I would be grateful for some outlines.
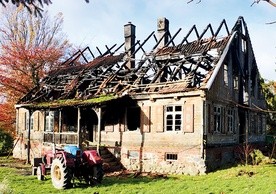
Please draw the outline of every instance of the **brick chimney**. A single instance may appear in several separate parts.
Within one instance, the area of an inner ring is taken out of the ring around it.
[[[163,36],[163,38],[160,43],[159,42],[158,48],[160,48],[164,47],[169,40],[169,20],[164,17],[163,18],[159,18],[157,21],[157,29],[159,41]]]
[[[135,56],[133,54],[135,50],[135,32],[135,28],[137,27],[130,22],[127,23],[129,24],[124,25],[124,29],[125,47],[125,51],[127,52],[127,56],[129,59],[128,64],[127,62],[127,67],[131,69],[134,68],[135,68],[135,60],[134,62]]]

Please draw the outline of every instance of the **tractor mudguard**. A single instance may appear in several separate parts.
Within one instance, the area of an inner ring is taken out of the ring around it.
[[[86,163],[87,162],[89,165],[102,164],[102,162],[103,162],[101,157],[99,155],[96,150],[86,150],[84,151],[83,152],[82,157]]]

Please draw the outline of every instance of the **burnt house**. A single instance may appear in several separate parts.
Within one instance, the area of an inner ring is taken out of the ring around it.
[[[245,142],[254,143],[264,142],[265,137],[266,119],[265,115],[261,110],[266,108],[260,84],[260,77],[246,23],[241,16],[230,30],[224,19],[216,29],[210,24],[200,33],[195,25],[184,36],[181,29],[172,34],[169,29],[169,22],[165,17],[157,20],[157,31],[152,32],[142,41],[136,39],[135,26],[129,23],[124,26],[124,43],[120,45],[106,46],[106,50],[102,51],[98,48],[98,56],[88,48],[78,52],[62,64],[59,69],[51,71],[41,82],[41,83],[19,101],[16,106],[17,122],[17,131],[20,141],[16,144],[13,154],[15,158],[26,158],[29,162],[32,157],[40,157],[46,149],[50,149],[53,141],[58,147],[67,144],[77,145],[85,149],[107,149],[115,155],[126,169],[150,172],[196,174],[202,174],[214,168],[233,160],[234,147]]]

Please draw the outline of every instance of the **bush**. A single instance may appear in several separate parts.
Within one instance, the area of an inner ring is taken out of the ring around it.
[[[13,139],[11,135],[5,132],[3,132],[0,128],[0,154],[3,154],[8,153],[13,146]]]
[[[254,149],[250,154],[252,160],[252,164],[254,165],[265,164],[269,164],[274,162],[274,160],[264,155],[263,154],[260,150],[256,149]]]

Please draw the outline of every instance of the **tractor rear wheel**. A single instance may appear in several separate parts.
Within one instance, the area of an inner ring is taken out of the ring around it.
[[[66,166],[65,161],[63,157],[59,158],[55,158],[52,163],[51,168],[51,177],[53,186],[58,189],[65,189],[71,187],[72,184],[71,183],[72,175],[69,168]]]

